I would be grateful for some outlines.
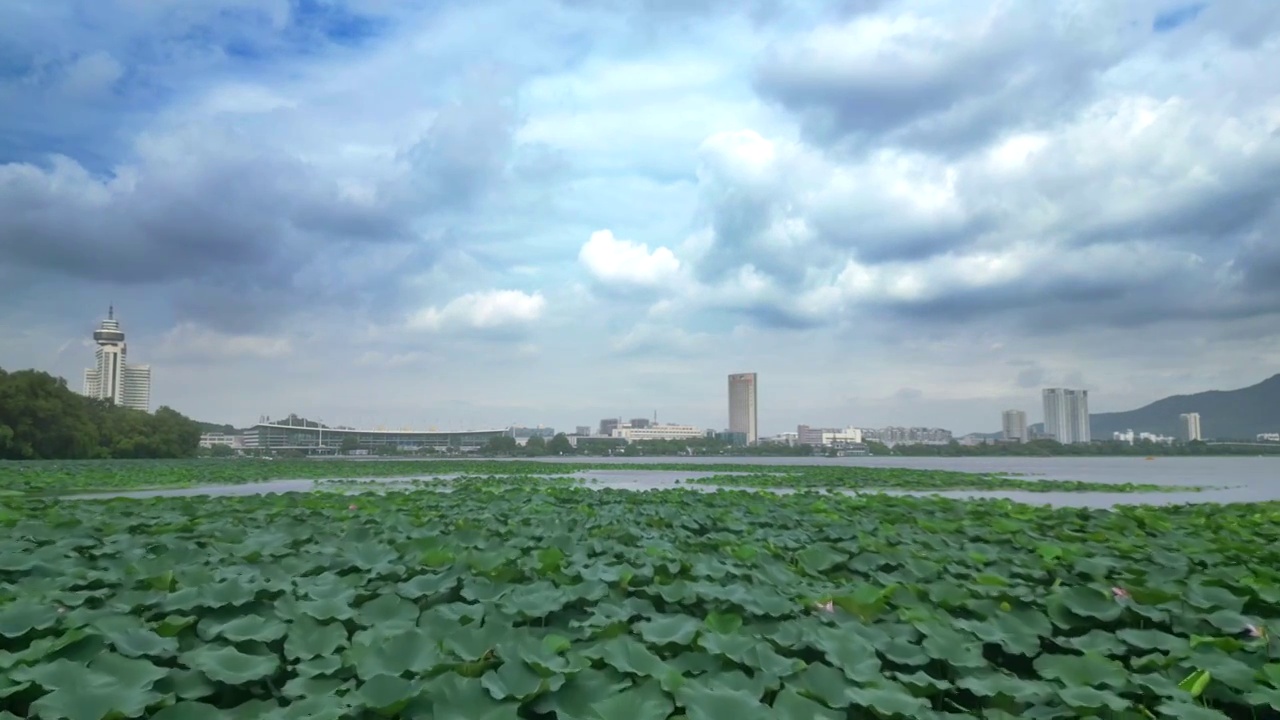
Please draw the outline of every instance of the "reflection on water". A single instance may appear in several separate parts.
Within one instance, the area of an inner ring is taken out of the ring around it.
[[[865,491],[887,494],[962,498],[1002,498],[1020,502],[1059,506],[1105,508],[1120,504],[1175,504],[1205,502],[1229,503],[1280,500],[1280,457],[1249,458],[1219,457],[1211,458],[1160,458],[1152,462],[1137,458],[917,458],[730,458],[728,462],[785,466],[801,465],[906,467],[1020,475],[1027,479],[1045,478],[1116,483],[1150,483],[1170,486],[1170,493],[1140,493],[993,491]],[[719,458],[615,458],[618,469],[586,471],[578,475],[587,481],[585,487],[622,489],[639,491],[678,487],[714,492],[717,488],[676,482],[704,477],[719,473],[647,470],[643,465],[658,462],[727,462]],[[352,493],[360,490],[308,480],[279,480],[262,483],[77,495],[78,499],[133,497],[235,496],[312,491],[320,488]],[[402,478],[369,478],[343,482],[383,485],[388,489],[412,487]],[[1202,492],[1180,491],[1181,486],[1219,486]],[[422,480],[444,480],[455,476],[441,476]]]

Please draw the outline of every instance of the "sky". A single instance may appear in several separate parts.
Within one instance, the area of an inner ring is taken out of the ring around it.
[[[202,420],[243,425],[292,412],[338,425],[455,429],[544,424],[567,430],[618,415],[725,428],[728,373],[758,372],[761,433],[794,430],[796,425],[939,425],[957,433],[998,430],[1002,409],[1023,409],[1038,422],[1042,386],[1088,388],[1093,412],[1130,409],[1171,394],[1248,386],[1280,371],[1280,9],[1274,0],[993,2],[838,0],[442,0],[5,0],[0,10],[0,367],[47,369],[78,389],[92,355],[91,333],[113,303],[135,361],[153,365],[153,401]]]

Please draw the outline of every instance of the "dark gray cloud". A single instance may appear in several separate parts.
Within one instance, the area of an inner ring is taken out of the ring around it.
[[[824,145],[851,143],[855,146],[905,143],[948,152],[968,149],[1018,127],[1068,113],[1091,91],[1097,76],[1124,56],[1117,27],[1086,27],[1056,22],[1047,8],[1003,13],[981,21],[973,17],[940,19],[921,27],[875,26],[858,35],[852,24],[844,37],[829,29],[805,39],[781,44],[762,57],[754,78],[758,93],[797,113],[810,139]],[[869,43],[884,43],[871,51],[862,48]]]

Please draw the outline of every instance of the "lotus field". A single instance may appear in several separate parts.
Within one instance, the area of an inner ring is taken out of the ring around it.
[[[556,483],[455,482],[450,492],[318,493],[100,501],[9,497],[0,506],[0,717],[84,720],[148,717],[164,720],[331,718],[642,720],[811,720],[867,718],[1276,718],[1280,712],[1280,582],[1280,504],[1126,508],[1110,511],[1041,508],[1001,501],[684,489],[632,492]]]
[[[464,460],[401,460],[393,461],[225,459],[221,460],[21,462],[0,463],[0,494],[48,495],[80,492],[255,483],[281,479],[342,480],[400,478],[430,478],[455,475],[539,478],[547,476],[580,476],[591,471],[641,470],[678,477],[717,472],[716,476],[692,481],[701,484],[744,487],[861,490],[989,490],[1148,492],[1169,491],[1169,487],[1153,484],[1124,484],[1020,478],[965,472],[887,467],[797,465],[654,463],[623,465],[616,463]],[[1180,490],[1200,489],[1180,486]]]

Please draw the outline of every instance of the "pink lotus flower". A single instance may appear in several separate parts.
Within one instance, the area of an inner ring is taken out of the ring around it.
[[[354,504],[350,504],[348,509],[352,511],[357,510],[358,506]]]
[[[1261,626],[1252,624],[1247,624],[1245,630],[1246,634],[1251,638],[1260,639],[1265,639],[1267,636],[1267,632],[1265,628]]]
[[[833,601],[829,600],[824,603],[820,602],[815,604],[815,608],[821,611],[829,613],[834,613],[835,609]]]
[[[1112,587],[1111,590],[1114,599],[1118,601],[1131,599],[1129,592],[1123,588],[1119,587]]]

